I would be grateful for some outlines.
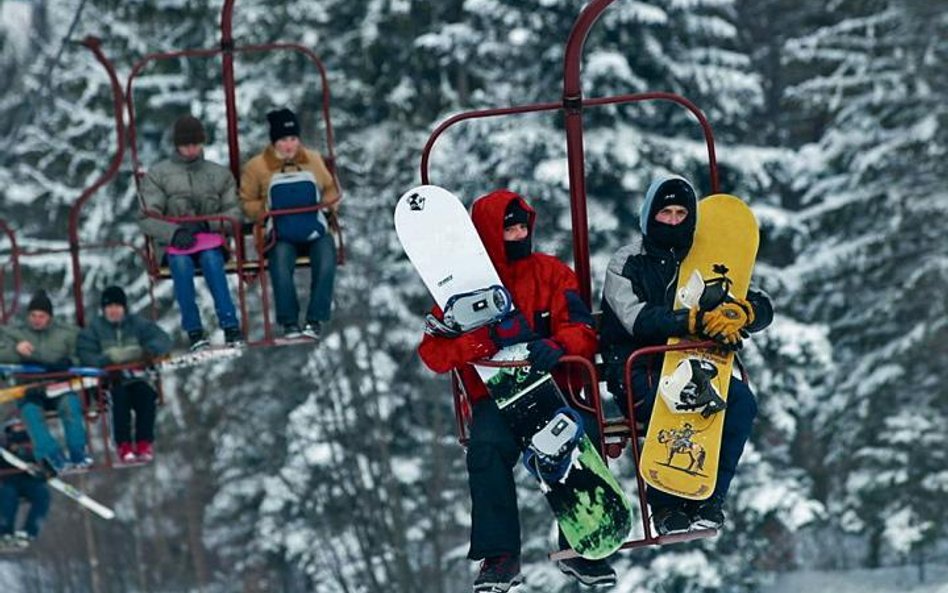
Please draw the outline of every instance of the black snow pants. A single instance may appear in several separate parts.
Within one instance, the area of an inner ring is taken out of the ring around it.
[[[154,388],[146,381],[138,380],[123,381],[113,386],[111,390],[112,402],[112,415],[115,444],[130,443],[141,441],[154,442],[154,427],[157,404],[157,394]],[[133,438],[131,427],[132,423],[131,416],[134,411],[135,418],[135,429]]]
[[[520,457],[521,452],[512,433],[493,400],[485,399],[473,405],[466,461],[472,505],[471,542],[468,557],[475,560],[507,554],[519,555],[521,548],[521,534],[513,469]],[[592,414],[580,411],[585,432],[594,443],[598,444],[599,435],[598,424]],[[560,548],[568,546],[561,533],[560,538]]]

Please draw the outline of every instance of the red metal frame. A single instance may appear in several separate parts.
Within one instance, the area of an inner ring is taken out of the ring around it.
[[[0,218],[0,230],[10,243],[10,265],[8,273],[6,262],[0,262],[0,325],[5,324],[15,315],[18,308],[21,289],[21,278],[19,260],[19,252],[14,231],[4,220]],[[8,305],[6,300],[7,280],[12,277],[12,302]]]
[[[430,184],[429,171],[430,154],[438,138],[450,127],[466,120],[549,111],[564,111],[573,240],[573,262],[584,301],[591,306],[591,285],[584,161],[583,126],[583,107],[620,104],[657,100],[675,103],[685,108],[695,116],[703,132],[708,153],[709,177],[712,193],[720,192],[713,133],[710,123],[700,109],[691,101],[674,93],[662,92],[638,93],[588,99],[583,99],[580,77],[582,54],[589,30],[614,0],[592,0],[580,13],[569,35],[564,56],[564,80],[562,101],[468,111],[454,115],[437,126],[423,148],[420,169],[422,183]],[[607,419],[604,414],[599,389],[599,373],[591,361],[575,356],[564,356],[559,364],[582,369],[587,395],[570,392],[569,397],[575,407],[594,413],[600,428],[600,450],[604,452],[616,447],[616,443],[607,443],[607,428],[620,427],[619,432],[611,431],[609,438],[620,438],[619,449],[623,448],[625,441],[630,441],[633,462],[638,469],[639,449],[639,433],[635,419],[631,378],[631,364],[637,358],[677,350],[713,347],[715,342],[684,342],[670,346],[664,345],[641,349],[633,353],[626,362],[625,373],[629,418]],[[712,529],[660,537],[652,533],[645,496],[645,481],[636,469],[636,476],[643,537],[625,542],[622,549],[668,544],[716,536],[717,531]],[[459,443],[466,445],[468,438],[467,425],[470,419],[470,403],[456,374],[452,378]],[[550,559],[558,560],[577,556],[571,549],[550,553]],[[522,362],[489,363],[477,362],[486,366],[522,366]]]
[[[712,193],[719,193],[719,180],[712,127],[703,112],[691,101],[677,94],[665,92],[638,93],[588,99],[583,99],[580,79],[581,61],[584,45],[589,30],[597,21],[601,14],[614,0],[593,0],[583,10],[575,22],[568,39],[564,57],[564,88],[562,102],[540,103],[469,111],[454,115],[443,122],[431,133],[423,149],[420,170],[422,183],[428,184],[430,152],[439,136],[448,128],[464,120],[547,111],[564,111],[565,120],[573,241],[573,261],[580,287],[580,293],[586,303],[591,305],[591,280],[589,262],[587,199],[585,185],[582,108],[586,106],[597,106],[657,100],[676,103],[690,111],[697,119],[702,129],[708,151],[709,175]]]
[[[122,98],[121,89],[114,69],[101,50],[101,40],[96,37],[88,36],[81,43],[93,53],[97,60],[106,70],[109,76],[113,99],[113,112],[116,123],[116,150],[108,168],[92,185],[86,188],[70,209],[68,233],[73,279],[73,290],[75,303],[77,324],[84,327],[84,307],[82,291],[82,277],[79,256],[80,249],[78,232],[80,211],[82,207],[95,192],[115,177],[123,159],[125,148],[125,131],[122,113]]]

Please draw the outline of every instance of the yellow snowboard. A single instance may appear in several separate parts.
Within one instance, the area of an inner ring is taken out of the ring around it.
[[[639,465],[642,476],[650,486],[681,497],[698,500],[709,498],[715,487],[725,410],[709,413],[711,409],[695,410],[673,410],[668,402],[688,401],[699,379],[710,384],[722,401],[726,401],[734,354],[722,348],[711,350],[689,350],[666,352],[659,387]],[[697,306],[698,298],[703,294],[707,298],[723,288],[734,297],[746,297],[759,242],[758,225],[751,211],[743,201],[731,195],[715,194],[699,201],[697,224],[694,243],[680,269],[674,309]],[[675,344],[679,339],[671,338],[668,343]]]

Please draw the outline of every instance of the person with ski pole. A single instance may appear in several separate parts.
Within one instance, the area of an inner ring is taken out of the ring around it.
[[[45,480],[25,472],[16,471],[0,458],[0,471],[5,472],[0,479],[0,549],[25,549],[37,538],[50,507],[50,492]],[[32,442],[21,418],[14,416],[5,422],[2,446],[25,461],[35,462]],[[16,529],[16,521],[21,499],[31,506],[20,530]]]

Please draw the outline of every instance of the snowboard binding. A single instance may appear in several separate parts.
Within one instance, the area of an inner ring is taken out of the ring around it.
[[[693,358],[682,361],[672,375],[662,378],[659,387],[659,392],[672,412],[681,413],[699,411],[703,419],[726,409],[726,403],[717,392],[710,381],[718,375],[717,367],[708,362]]]
[[[678,291],[677,296],[680,303],[689,309],[698,309],[702,311],[709,311],[726,302],[731,300],[730,290],[733,282],[727,275],[730,270],[723,264],[715,264],[712,271],[718,275],[705,280],[698,271],[694,270],[688,280]]]
[[[461,334],[497,322],[509,314],[513,306],[512,296],[503,286],[495,285],[489,287],[455,295],[449,298],[444,308],[443,320],[439,320],[431,314],[426,315],[426,332],[432,335],[447,337],[456,337]]]
[[[565,482],[571,469],[577,465],[580,452],[578,445],[584,435],[581,417],[576,411],[568,407],[562,407],[546,425],[532,437],[529,445],[523,454],[523,463],[526,468],[539,482],[543,493],[550,492],[550,483]]]

